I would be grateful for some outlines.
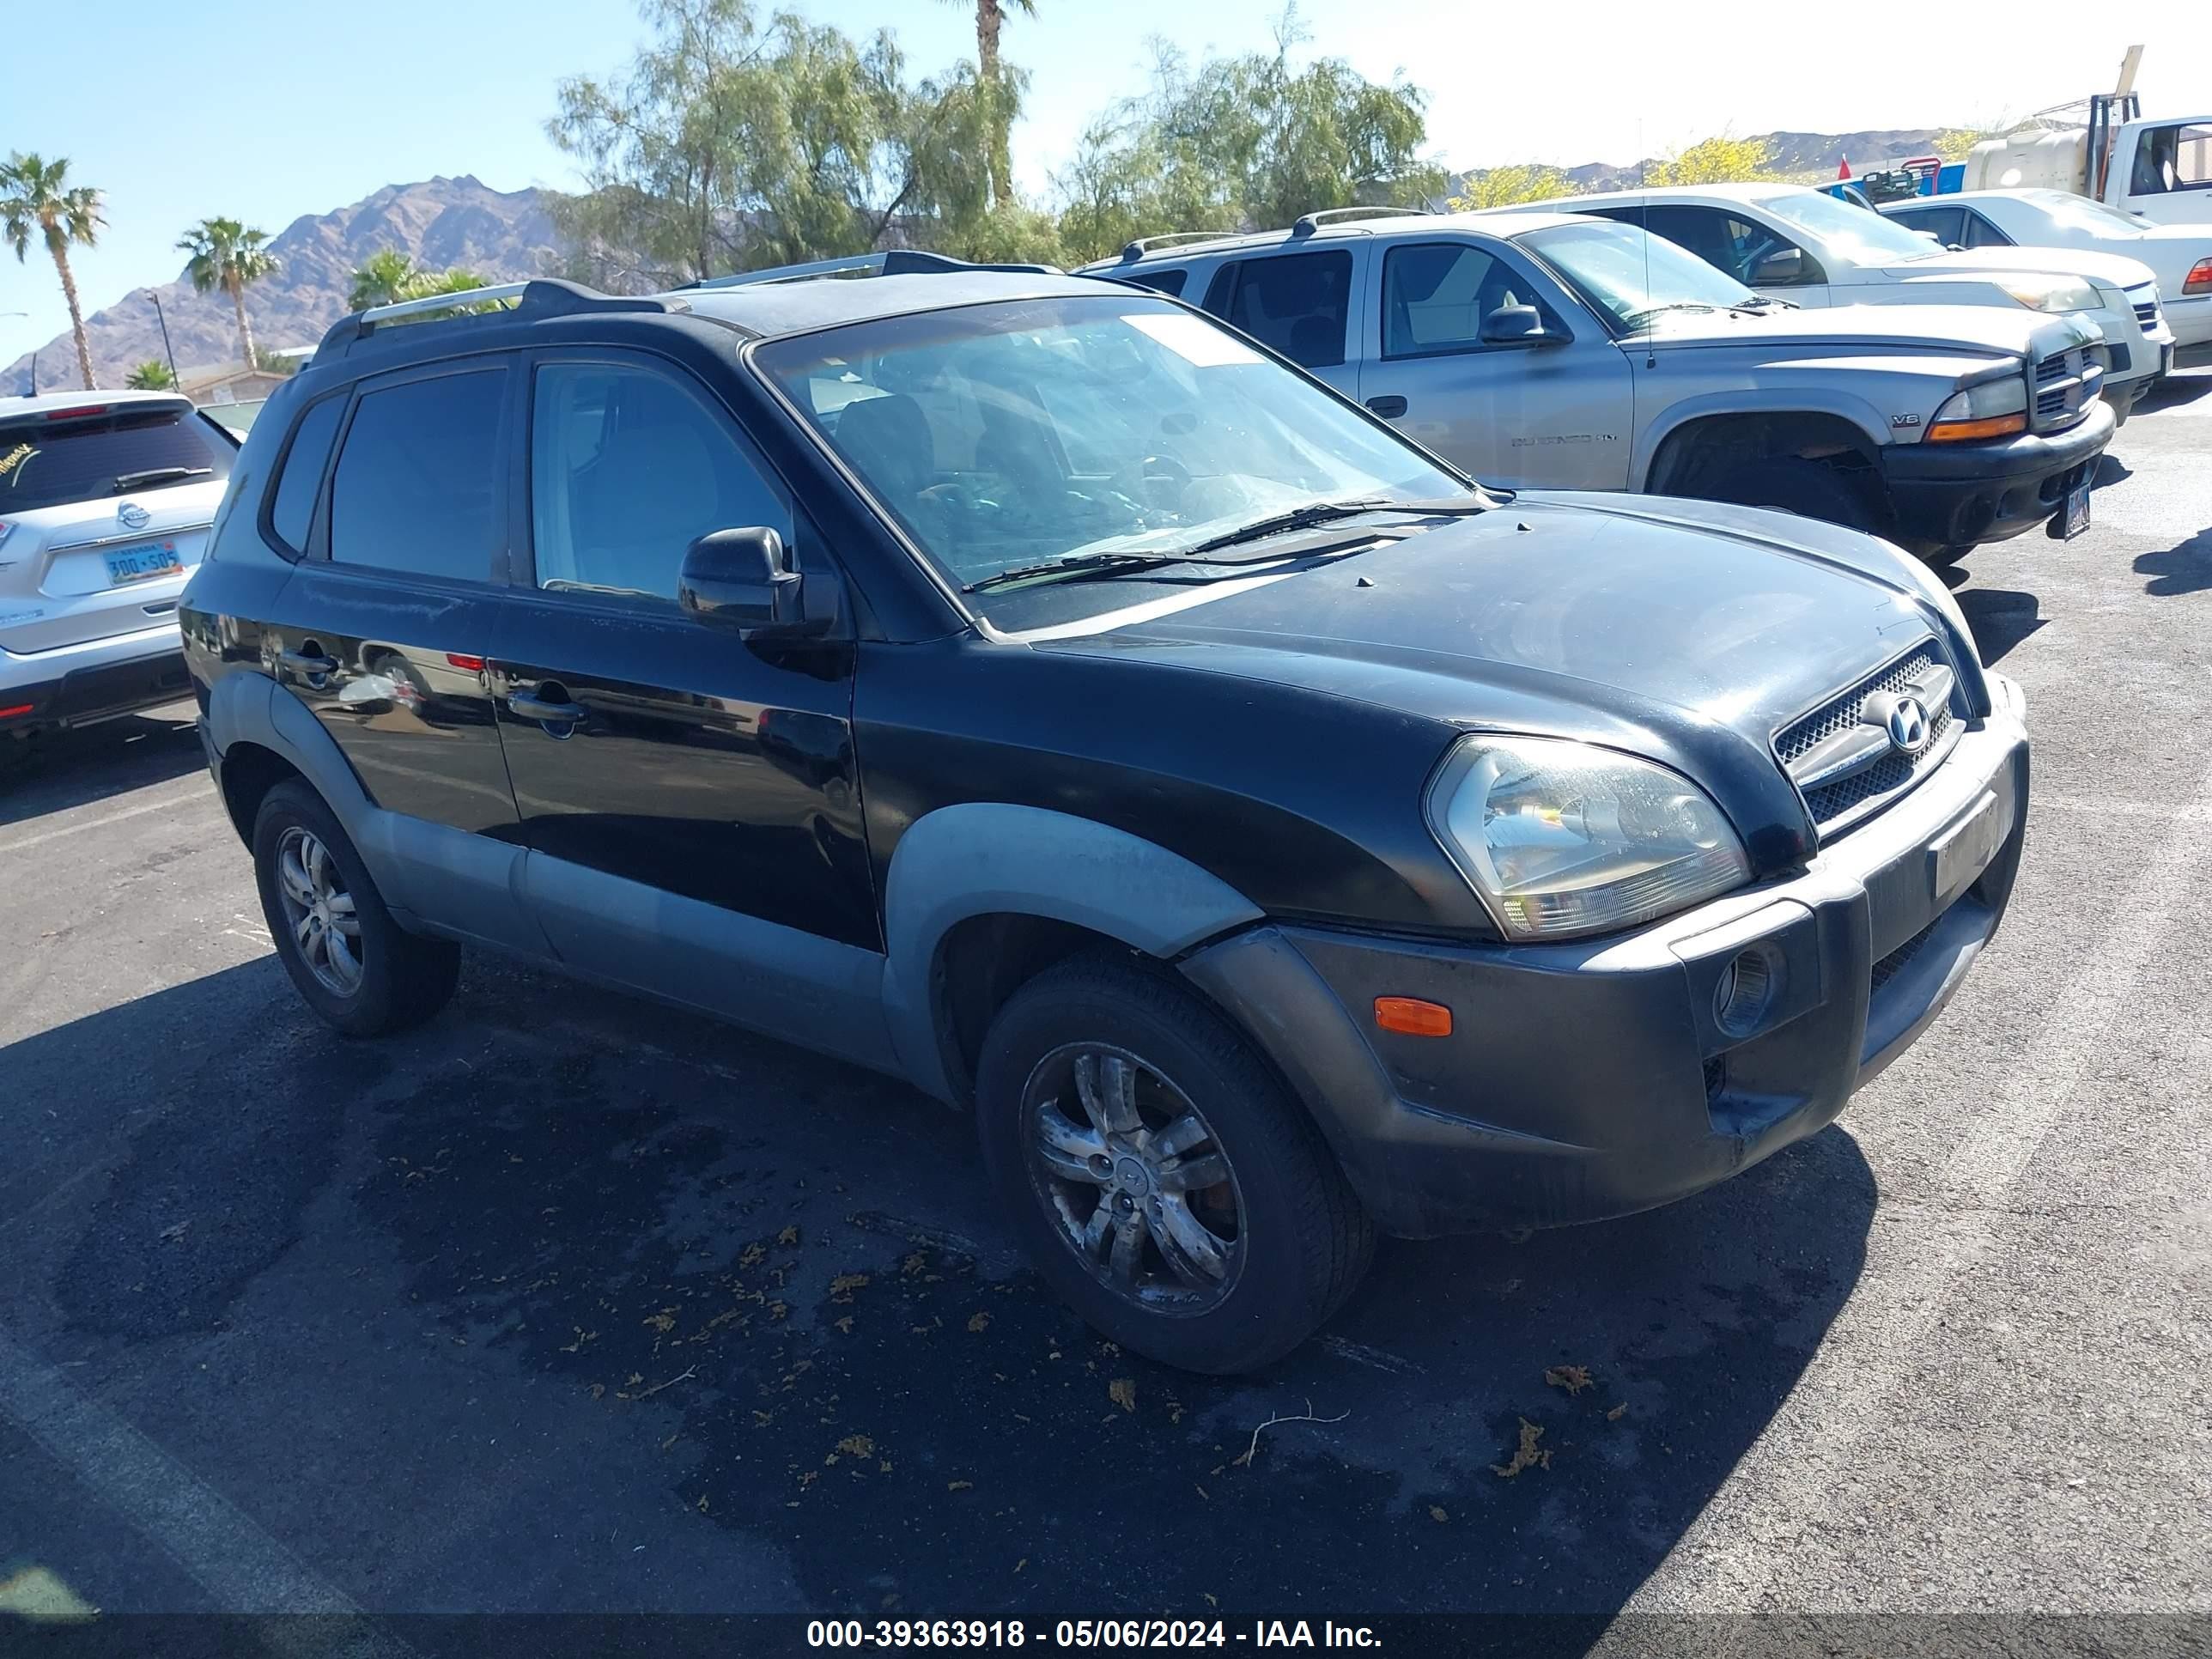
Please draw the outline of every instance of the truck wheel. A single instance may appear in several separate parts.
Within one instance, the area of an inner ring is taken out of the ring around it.
[[[987,1035],[978,1070],[976,1111],[984,1163],[997,1194],[1042,1275],[1091,1325],[1122,1346],[1192,1371],[1224,1375],[1261,1367],[1291,1352],[1325,1322],[1354,1287],[1372,1255],[1373,1230],[1316,1127],[1231,1028],[1190,993],[1157,971],[1103,955],[1073,957],[1040,974],[1010,999]]]
[[[252,843],[264,915],[283,964],[305,1000],[324,1020],[348,1036],[379,1036],[409,1029],[430,1018],[448,1001],[457,984],[459,949],[451,943],[409,934],[392,918],[350,842],[324,801],[302,782],[285,781],[270,789],[256,815]]]
[[[1835,467],[1796,458],[1773,458],[1752,462],[1708,482],[1692,493],[1705,498],[1748,506],[1774,507],[1860,531],[1876,532],[1881,519],[1870,493]]]

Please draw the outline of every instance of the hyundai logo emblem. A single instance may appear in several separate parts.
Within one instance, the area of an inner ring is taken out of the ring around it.
[[[143,529],[149,522],[150,518],[149,511],[135,502],[126,501],[118,507],[117,516],[125,526],[132,530]]]
[[[1905,696],[1896,700],[1888,711],[1885,722],[1886,732],[1894,750],[1903,756],[1916,756],[1928,745],[1930,735],[1930,725],[1926,709],[1916,697]]]

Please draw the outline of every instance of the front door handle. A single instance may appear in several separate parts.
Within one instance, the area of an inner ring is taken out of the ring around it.
[[[1392,394],[1374,397],[1366,399],[1366,406],[1379,416],[1388,418],[1401,417],[1407,410],[1407,400],[1404,396]]]
[[[514,714],[526,720],[558,723],[578,723],[586,719],[586,709],[574,702],[546,701],[527,693],[514,692],[507,698],[509,709]]]
[[[310,677],[327,676],[337,672],[341,665],[335,659],[316,653],[306,653],[286,650],[279,653],[280,665]]]

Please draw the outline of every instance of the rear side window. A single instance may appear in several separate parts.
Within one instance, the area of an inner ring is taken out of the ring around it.
[[[88,407],[93,412],[73,417],[65,414],[0,422],[0,516],[42,507],[227,478],[235,451],[234,445],[188,406],[178,405]]]
[[[411,381],[363,394],[347,431],[332,483],[329,539],[331,562],[476,581],[489,580],[500,538],[504,477],[499,440],[506,386],[506,369],[495,368]]]
[[[718,529],[766,526],[793,540],[792,517],[780,493],[763,477],[700,398],[660,372],[615,363],[550,363],[537,370],[533,396],[531,477],[533,550],[538,585],[544,589],[674,601],[684,555],[696,538]],[[844,406],[842,419],[892,400],[856,398]]]
[[[342,394],[325,398],[309,408],[295,429],[272,496],[270,517],[270,528],[279,541],[296,555],[307,548],[315,500],[347,398]]]
[[[1343,364],[1349,312],[1352,260],[1349,252],[1341,250],[1248,259],[1229,269],[1230,286],[1223,314],[1228,321],[1289,359],[1310,368]]]
[[[1188,277],[1188,271],[1181,267],[1146,272],[1133,273],[1126,279],[1131,283],[1172,296],[1181,297]]]

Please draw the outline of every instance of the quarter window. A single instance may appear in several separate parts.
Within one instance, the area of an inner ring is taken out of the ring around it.
[[[1223,314],[1232,324],[1287,358],[1310,368],[1336,366],[1344,363],[1352,262],[1348,252],[1334,251],[1248,259],[1231,268],[1231,287]]]
[[[1492,253],[1469,244],[1435,244],[1395,247],[1386,254],[1383,276],[1384,356],[1397,358],[1481,349],[1480,329],[1484,319],[1500,307],[1537,304],[1527,280]]]
[[[696,538],[718,529],[767,526],[792,539],[792,519],[783,498],[743,454],[720,422],[698,397],[663,374],[628,365],[556,362],[538,368],[534,388],[531,472],[533,544],[537,582],[541,588],[674,601],[684,553]]]
[[[307,409],[295,429],[272,496],[270,526],[278,540],[296,555],[306,550],[316,498],[346,400],[343,395],[328,397]]]
[[[1185,269],[1175,268],[1133,274],[1126,280],[1136,285],[1172,296],[1181,297],[1188,275]]]
[[[500,440],[507,371],[494,368],[430,377],[367,392],[360,398],[344,439],[331,487],[330,556],[333,562],[475,581],[489,580],[500,546],[504,472]]]

